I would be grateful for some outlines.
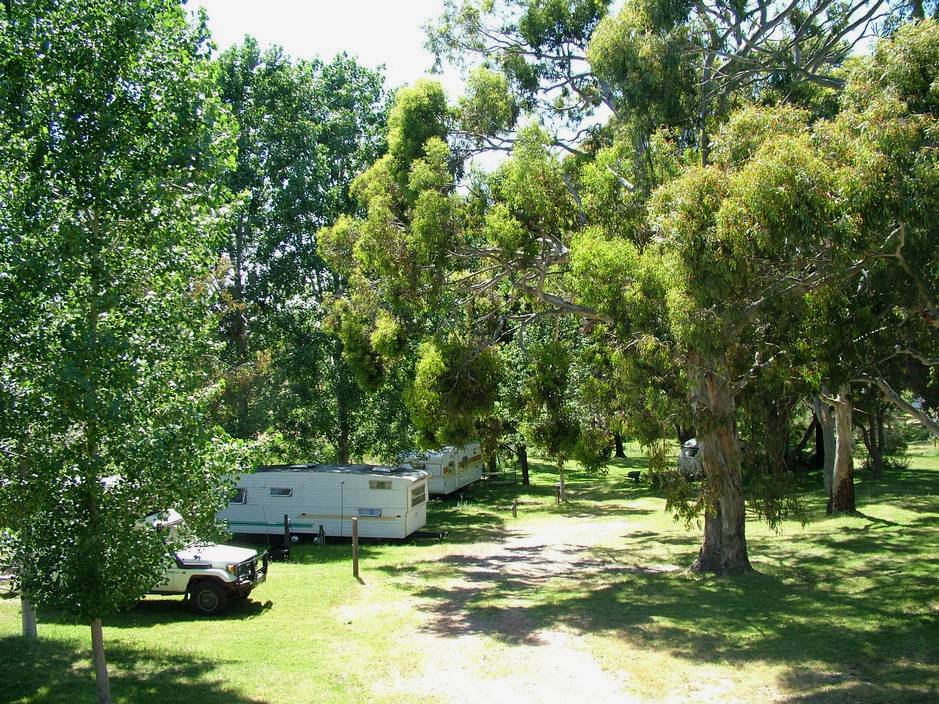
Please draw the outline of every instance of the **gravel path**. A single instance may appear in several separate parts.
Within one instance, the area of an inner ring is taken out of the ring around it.
[[[422,694],[437,702],[453,704],[498,704],[510,696],[523,702],[569,704],[583,700],[592,704],[630,704],[641,701],[630,693],[628,684],[620,674],[604,670],[585,646],[581,638],[562,628],[539,628],[527,614],[526,593],[550,579],[576,576],[611,567],[605,560],[588,555],[589,547],[612,535],[622,535],[627,525],[617,521],[581,521],[546,524],[528,530],[509,532],[503,540],[459,547],[439,561],[457,574],[430,596],[429,602],[414,604],[428,616],[413,642],[422,652],[423,671],[398,677],[382,689],[390,692]],[[467,609],[467,602],[481,594],[497,591],[507,600],[490,614],[486,609]]]

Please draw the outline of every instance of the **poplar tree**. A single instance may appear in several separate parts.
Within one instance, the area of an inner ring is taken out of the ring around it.
[[[9,1],[0,8],[0,203],[0,401],[0,516],[10,521],[20,589],[34,602],[70,611],[90,624],[99,702],[111,702],[102,631],[103,619],[136,601],[159,581],[170,558],[162,536],[138,523],[155,510],[176,508],[196,530],[214,527],[214,514],[224,497],[216,446],[206,408],[217,391],[210,374],[214,358],[211,271],[230,199],[221,178],[234,164],[234,126],[217,96],[204,17],[192,24],[176,0]]]

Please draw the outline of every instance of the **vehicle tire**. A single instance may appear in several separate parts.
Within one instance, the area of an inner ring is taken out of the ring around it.
[[[217,615],[225,611],[229,600],[226,590],[216,583],[209,581],[202,581],[197,583],[190,588],[190,601],[191,607],[195,613],[206,616]]]

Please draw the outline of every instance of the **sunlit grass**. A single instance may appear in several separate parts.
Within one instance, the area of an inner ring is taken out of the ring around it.
[[[402,691],[389,684],[434,667],[429,655],[414,644],[418,633],[438,614],[457,609],[476,639],[465,652],[465,662],[487,675],[506,677],[519,645],[541,630],[560,629],[574,634],[607,670],[623,674],[635,695],[643,699],[820,702],[909,702],[934,700],[939,690],[939,454],[931,444],[911,448],[911,467],[875,482],[858,475],[858,515],[828,518],[820,489],[805,494],[805,522],[786,520],[776,532],[752,520],[747,527],[751,558],[759,573],[731,580],[700,577],[686,572],[699,544],[698,528],[674,521],[652,486],[631,482],[625,473],[645,463],[635,447],[600,477],[568,467],[568,504],[558,508],[553,500],[557,469],[534,459],[531,485],[476,486],[461,498],[430,501],[427,528],[446,532],[444,539],[362,545],[362,585],[352,579],[349,543],[295,546],[292,563],[273,565],[270,580],[224,618],[194,618],[176,598],[150,597],[133,610],[104,622],[115,701],[128,703],[251,702],[430,702],[422,691]],[[93,676],[88,660],[89,628],[58,614],[40,614],[41,642],[27,647],[19,638],[19,608],[10,601],[0,604],[0,702],[92,702]],[[527,530],[548,531],[561,543],[570,534],[579,545],[590,539],[584,556],[605,566],[531,582],[505,579],[481,584],[457,597],[451,585],[463,575],[458,554]],[[584,527],[610,526],[583,536]],[[506,614],[513,616],[511,630],[502,626]],[[511,518],[512,500],[518,502],[518,518]]]

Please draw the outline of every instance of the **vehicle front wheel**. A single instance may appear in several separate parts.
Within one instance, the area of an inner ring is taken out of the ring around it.
[[[229,598],[226,591],[220,586],[214,582],[204,581],[196,584],[190,588],[190,603],[193,610],[198,614],[207,616],[220,614],[227,608]]]

